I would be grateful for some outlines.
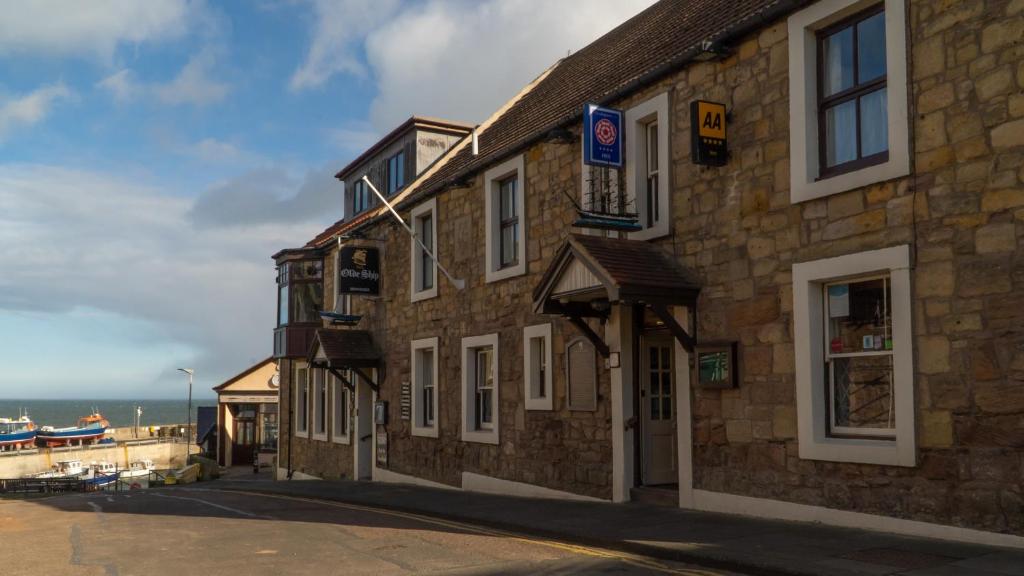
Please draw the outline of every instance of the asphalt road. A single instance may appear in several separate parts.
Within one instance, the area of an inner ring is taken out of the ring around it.
[[[0,574],[9,575],[99,575],[103,576],[220,575],[342,574],[383,576],[411,574],[509,575],[562,574],[675,574],[699,576],[721,575],[727,573],[598,549],[578,546],[449,521],[332,502],[184,487],[180,488],[113,494],[83,494],[24,501],[0,500]]]

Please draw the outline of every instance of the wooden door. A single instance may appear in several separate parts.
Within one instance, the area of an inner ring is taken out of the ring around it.
[[[674,379],[672,340],[667,338],[645,338],[641,350],[641,400],[642,420],[643,484],[650,485],[677,484],[678,480],[676,445],[675,385]]]

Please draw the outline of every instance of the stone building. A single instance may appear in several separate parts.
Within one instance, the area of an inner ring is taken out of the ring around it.
[[[663,0],[547,70],[390,199],[422,245],[382,207],[343,219],[302,248],[282,251],[275,258],[284,277],[320,284],[327,317],[310,324],[306,350],[281,353],[282,475],[415,482],[472,490],[619,501],[654,497],[688,508],[818,521],[964,540],[1024,546],[1024,187],[1024,3],[1013,1],[836,0],[782,1]],[[621,112],[622,169],[596,168],[582,161],[589,134],[581,114],[588,102]],[[379,293],[339,294],[355,254],[379,256]],[[715,104],[725,105],[724,127],[709,136],[699,130]],[[728,156],[707,157],[709,138],[725,138]]]
[[[214,421],[216,425],[216,460],[220,466],[252,466],[255,460],[262,466],[270,465],[275,459],[278,441],[278,364],[271,358],[267,358],[213,388],[218,398]],[[199,430],[201,444],[203,430],[200,425]]]

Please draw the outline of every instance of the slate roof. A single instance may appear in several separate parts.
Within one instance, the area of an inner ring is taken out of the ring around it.
[[[594,235],[570,234],[539,283],[533,294],[534,304],[541,305],[567,263],[570,256],[578,259],[600,280],[612,302],[675,304],[691,305],[695,301],[701,287],[692,274],[685,270],[660,247],[645,241],[609,238]]]
[[[374,345],[371,333],[363,330],[352,330],[318,329],[312,344],[310,356],[314,357],[318,346],[322,349],[328,366],[334,368],[361,367],[374,367],[378,365],[380,356]]]

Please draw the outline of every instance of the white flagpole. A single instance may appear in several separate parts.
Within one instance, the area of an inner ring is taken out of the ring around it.
[[[456,289],[463,290],[466,282],[462,279],[455,279],[439,261],[433,251],[425,245],[414,231],[397,212],[389,202],[369,180],[365,174],[362,179],[388,209],[399,223],[403,226],[408,233],[431,258],[442,272],[446,276]]]

